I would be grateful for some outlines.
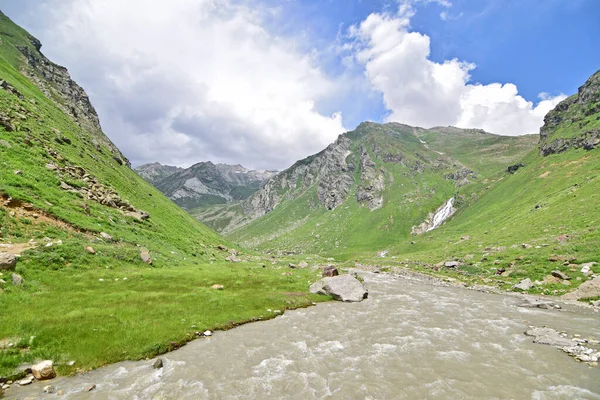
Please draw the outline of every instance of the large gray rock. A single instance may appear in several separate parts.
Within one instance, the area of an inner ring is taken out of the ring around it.
[[[517,289],[519,290],[526,291],[534,287],[534,285],[531,279],[527,278],[525,279],[524,279],[517,284],[513,286],[513,289]]]
[[[534,337],[534,343],[549,345],[557,347],[576,346],[577,342],[568,338],[561,336],[556,330],[549,328],[536,327],[529,330],[525,332],[526,335]]]
[[[13,270],[15,267],[17,262],[17,258],[15,255],[7,253],[1,252],[0,253],[0,270]]]
[[[324,295],[331,295],[336,300],[348,302],[359,302],[368,297],[368,292],[360,281],[351,275],[347,274],[337,276],[324,278],[316,282],[310,286],[309,292]]]

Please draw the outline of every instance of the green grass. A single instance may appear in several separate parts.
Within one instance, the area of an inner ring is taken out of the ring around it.
[[[0,13],[0,76],[23,96],[0,88],[0,113],[14,125],[14,132],[0,128],[0,243],[24,243],[34,239],[39,247],[23,253],[15,271],[24,278],[24,284],[15,288],[11,282],[11,272],[4,272],[0,278],[8,283],[0,284],[0,339],[18,338],[17,348],[0,350],[0,379],[19,372],[18,364],[51,358],[57,363],[59,373],[66,374],[126,359],[139,359],[164,352],[191,339],[196,331],[223,329],[258,318],[273,317],[267,310],[301,307],[324,298],[307,294],[309,283],[319,278],[318,271],[310,269],[290,271],[282,260],[275,265],[246,252],[240,256],[247,262],[225,263],[226,253],[217,250],[217,244],[231,245],[212,230],[199,223],[126,166],[117,162],[101,132],[92,132],[74,122],[57,104],[67,104],[68,100],[55,93],[49,100],[21,71],[27,68],[17,46],[25,46],[34,51],[29,35]],[[75,187],[88,186],[87,182],[58,174],[45,166],[50,163],[62,166],[79,166],[136,208],[150,214],[151,218],[143,222],[124,215],[121,211],[84,198],[60,188],[61,180]],[[149,248],[153,262],[152,266],[143,263],[139,257],[140,247]],[[10,207],[2,206],[8,197],[30,204],[33,210],[25,211],[14,202]],[[115,241],[100,240],[100,232],[109,233]],[[224,291],[210,290],[212,284],[224,284]],[[86,246],[93,246],[96,256],[84,251]],[[72,368],[64,363],[74,360]],[[44,247],[49,240],[54,244],[50,247]]]
[[[16,271],[24,277],[25,284],[18,287],[6,285],[0,299],[0,338],[21,338],[20,348],[0,352],[0,376],[12,374],[21,363],[42,359],[53,359],[57,364],[59,373],[66,374],[126,359],[141,359],[168,351],[195,337],[195,333],[210,329],[228,329],[239,323],[273,317],[278,314],[267,311],[302,307],[327,298],[306,293],[307,285],[319,278],[320,272],[310,269],[290,270],[283,261],[275,265],[256,258],[240,263],[226,263],[220,253],[212,264],[201,263],[175,255],[163,261],[168,267],[160,268],[147,266],[137,259],[138,250],[128,245],[96,245],[96,256],[82,252],[86,240],[74,236],[61,246],[31,250]],[[225,290],[210,289],[213,284],[224,284]],[[70,361],[76,361],[72,367],[66,364]]]

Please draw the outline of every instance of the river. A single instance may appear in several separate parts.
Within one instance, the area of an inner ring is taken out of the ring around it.
[[[164,367],[158,370],[152,368],[153,361],[122,362],[81,375],[9,389],[7,398],[43,398],[42,388],[49,383],[64,392],[62,396],[49,395],[45,398],[78,399],[531,399],[600,399],[600,368],[577,362],[556,348],[535,344],[523,332],[530,326],[546,326],[586,336],[600,337],[600,315],[518,307],[519,298],[450,287],[439,287],[387,275],[367,274],[365,278],[370,294],[368,299],[360,303],[331,302],[306,309],[289,311],[276,319],[242,326],[226,332],[217,332],[211,337],[196,340],[176,351],[163,355]],[[94,391],[85,394],[84,388],[92,383],[98,385]]]

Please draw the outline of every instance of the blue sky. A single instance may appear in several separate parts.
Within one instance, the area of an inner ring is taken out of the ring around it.
[[[426,34],[431,38],[431,59],[440,62],[454,58],[474,63],[478,66],[471,73],[471,81],[486,84],[497,82],[511,82],[517,85],[520,94],[528,100],[537,102],[539,93],[546,92],[554,95],[575,93],[585,80],[600,68],[600,54],[598,40],[600,36],[600,0],[453,0],[450,7],[445,7],[434,1],[417,3],[417,11],[411,21],[411,30]],[[396,1],[340,0],[315,1],[311,0],[287,0],[282,8],[284,24],[274,23],[274,29],[286,33],[303,31],[321,46],[326,46],[351,25],[358,24],[373,12],[396,12],[397,6]],[[379,119],[387,112],[381,103],[360,114],[358,119]],[[332,63],[329,70],[332,74],[339,72],[340,65]],[[439,16],[444,11],[449,16],[445,21]]]
[[[395,121],[417,126],[453,125],[507,135],[537,133],[546,113],[566,96],[574,93],[600,66],[600,53],[596,42],[600,35],[600,0],[169,0],[19,0],[0,0],[0,9],[42,41],[44,53],[53,60],[68,67],[73,77],[86,89],[98,111],[106,133],[136,165],[152,161],[184,166],[205,160],[235,163],[257,168],[282,168],[325,147],[343,132],[366,120],[381,122]]]

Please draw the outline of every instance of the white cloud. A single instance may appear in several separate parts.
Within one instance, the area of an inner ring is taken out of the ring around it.
[[[354,41],[353,49],[356,60],[364,65],[366,77],[374,89],[382,93],[385,106],[390,112],[386,120],[426,127],[441,125],[452,125],[467,128],[482,128],[491,132],[506,135],[517,135],[537,132],[543,121],[544,115],[566,96],[561,95],[553,97],[545,93],[540,94],[541,101],[536,105],[520,96],[516,86],[511,83],[504,84],[494,83],[486,85],[470,83],[470,72],[475,68],[474,64],[453,59],[440,63],[430,60],[430,40],[428,36],[409,30],[411,18],[414,14],[413,2],[402,2],[397,15],[373,13],[358,25],[351,28],[349,32]]]
[[[251,8],[226,0],[154,0],[48,0],[54,11],[45,16],[45,37],[53,43],[53,55],[66,65],[90,93],[106,132],[134,163],[156,161],[184,165],[203,160],[238,162],[257,168],[286,167],[299,158],[320,150],[344,131],[341,114],[322,115],[315,105],[326,101],[337,84],[323,74],[313,56],[296,50],[294,39],[275,36],[264,27],[264,17],[273,16],[273,10],[255,6]]]

